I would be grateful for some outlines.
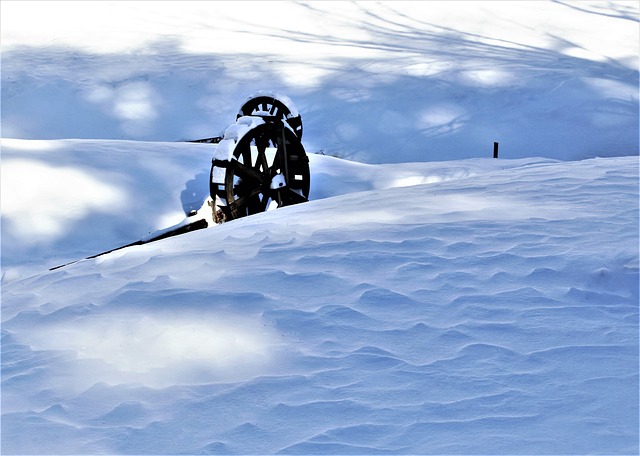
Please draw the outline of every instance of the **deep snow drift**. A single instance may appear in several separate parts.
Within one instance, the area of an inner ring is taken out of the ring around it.
[[[16,273],[3,282],[3,453],[307,453],[635,453],[638,448],[638,157],[608,158],[569,162],[541,159],[502,160],[478,159],[416,164],[365,165],[312,154],[313,191],[318,199],[142,246],[134,247],[30,277]],[[15,264],[30,247],[49,261],[90,250],[83,242],[97,229],[101,239],[118,240],[117,227],[145,230],[163,216],[198,202],[172,180],[140,194],[141,182],[164,182],[160,177],[178,170],[176,157],[190,157],[197,163],[213,146],[77,140],[73,141],[8,141],[3,167],[33,160],[48,168],[46,148],[57,150],[79,175],[47,182],[58,199],[77,202],[84,220],[55,219],[49,232],[51,243],[36,248],[12,237]],[[103,164],[101,196],[117,188],[138,210],[111,203],[111,210],[80,203],[92,199],[73,186]],[[125,158],[148,154],[152,146],[158,152],[150,166]],[[3,235],[21,232],[8,213]],[[71,188],[68,200],[58,196]],[[164,202],[147,205],[147,198]]]

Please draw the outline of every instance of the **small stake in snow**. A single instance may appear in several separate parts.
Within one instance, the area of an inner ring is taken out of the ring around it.
[[[498,148],[499,144],[498,142],[494,142],[493,153],[493,158],[498,158]]]

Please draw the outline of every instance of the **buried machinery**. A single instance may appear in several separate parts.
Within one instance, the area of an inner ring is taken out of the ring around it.
[[[210,173],[210,196],[214,222],[219,223],[262,212],[274,207],[280,207],[308,201],[310,183],[309,160],[301,141],[302,133],[302,120],[293,102],[286,96],[272,92],[261,91],[249,97],[239,110],[235,123],[229,126],[222,137],[204,139],[196,142],[217,142]]]
[[[212,160],[209,183],[210,198],[200,211],[193,211],[182,223],[154,233],[140,240],[84,258],[89,259],[131,246],[144,244],[208,227],[211,222],[217,224],[266,211],[270,209],[308,201],[310,182],[309,160],[301,141],[302,133],[302,121],[297,109],[289,97],[275,92],[259,91],[246,99],[237,114],[235,122],[226,128],[223,136],[194,140],[189,142],[217,144]],[[79,261],[78,260],[50,268],[54,270]],[[211,215],[202,213],[205,207],[211,207]]]

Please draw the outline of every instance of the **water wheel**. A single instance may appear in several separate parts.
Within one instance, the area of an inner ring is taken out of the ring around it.
[[[282,110],[276,107],[274,116],[265,114],[270,111],[257,111],[258,115],[238,117],[237,122],[226,130],[223,140],[219,143],[212,163],[210,179],[211,185],[210,190],[214,206],[214,219],[219,223],[263,212],[272,208],[286,206],[308,201],[310,183],[309,160],[299,137],[288,123],[282,120]]]
[[[274,92],[266,91],[258,91],[247,99],[241,107],[237,115],[237,119],[244,116],[265,116],[272,117],[288,124],[297,136],[301,139],[303,130],[301,117],[297,109],[291,99],[285,95]]]

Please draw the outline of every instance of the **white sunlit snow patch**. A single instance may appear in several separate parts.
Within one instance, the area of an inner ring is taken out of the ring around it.
[[[421,130],[430,134],[439,134],[450,133],[458,129],[464,125],[466,112],[464,108],[450,103],[441,103],[426,108],[419,114],[415,125]]]
[[[123,208],[127,197],[118,187],[101,180],[76,168],[61,166],[51,166],[40,161],[31,159],[4,158],[2,165],[2,212],[10,226],[12,234],[24,242],[43,242],[60,236],[73,226],[74,222],[92,212],[115,211]]]
[[[177,382],[196,383],[209,381],[213,378],[223,381],[235,381],[260,372],[261,366],[267,365],[273,355],[275,337],[257,320],[246,317],[239,318],[227,315],[206,313],[200,316],[170,315],[158,315],[125,311],[107,315],[90,315],[69,320],[56,321],[44,326],[33,332],[26,332],[16,340],[30,345],[33,350],[57,350],[75,354],[78,360],[74,374],[86,389],[99,380],[119,384],[131,382],[140,383],[153,387],[165,387]]]

